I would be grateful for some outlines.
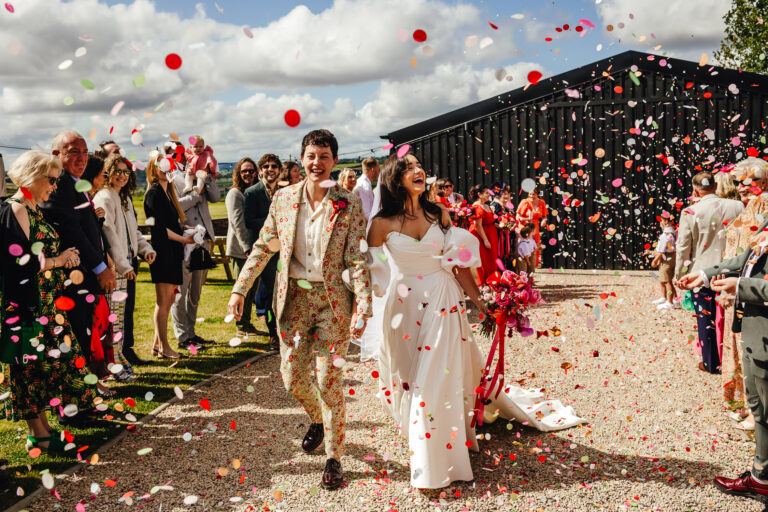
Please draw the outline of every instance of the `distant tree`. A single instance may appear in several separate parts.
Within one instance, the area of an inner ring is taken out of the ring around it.
[[[721,42],[721,48],[713,54],[722,66],[746,70],[747,71],[768,74],[768,0],[732,0],[731,8],[724,17],[726,28],[726,36]]]

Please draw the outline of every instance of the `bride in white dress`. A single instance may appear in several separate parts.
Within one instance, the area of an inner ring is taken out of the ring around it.
[[[381,208],[372,222],[368,234],[368,258],[375,295],[388,295],[381,320],[379,331],[369,334],[382,336],[379,358],[379,395],[384,406],[408,441],[410,449],[411,486],[424,489],[444,488],[454,481],[471,481],[473,477],[468,450],[479,451],[472,422],[474,414],[475,389],[480,383],[484,359],[473,337],[466,312],[465,292],[479,311],[485,310],[470,268],[481,265],[477,238],[467,231],[452,226],[448,212],[442,206],[428,201],[426,194],[426,176],[417,158],[408,152],[402,159],[392,154],[384,165],[380,180]],[[542,393],[509,386],[485,408],[487,423],[499,416],[520,421],[545,431],[567,428],[583,421],[569,407],[564,407],[559,401],[545,400]],[[391,276],[384,245],[400,274]]]

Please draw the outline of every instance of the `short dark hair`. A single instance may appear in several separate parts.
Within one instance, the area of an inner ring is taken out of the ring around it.
[[[94,178],[103,172],[104,166],[104,160],[100,157],[93,154],[88,155],[88,159],[85,170],[82,175],[81,178],[86,180],[91,183],[93,183]]]
[[[276,155],[271,153],[263,154],[258,161],[257,168],[259,169],[265,164],[271,161],[275,162],[278,167],[278,172],[282,165],[280,158]]]
[[[692,183],[694,187],[703,190],[714,190],[717,188],[717,184],[714,179],[712,174],[707,171],[702,171],[693,176]]]
[[[94,151],[94,155],[101,158],[105,160],[109,156],[106,151],[104,147],[110,144],[118,144],[113,140],[106,140],[99,143],[99,149]]]
[[[534,231],[536,226],[532,223],[528,222],[530,223],[527,223],[521,228],[520,233],[521,237],[525,238],[526,237],[531,233]]]
[[[469,191],[469,199],[472,203],[478,200],[479,196],[483,191],[488,190],[488,186],[481,184],[475,184]]]
[[[337,158],[338,154],[338,143],[334,135],[329,130],[323,129],[314,130],[305,135],[302,141],[300,157],[303,157],[306,147],[310,145],[313,145],[321,147],[330,147],[333,158]]]
[[[364,169],[371,169],[378,165],[378,160],[372,157],[368,157],[362,161],[362,165]]]

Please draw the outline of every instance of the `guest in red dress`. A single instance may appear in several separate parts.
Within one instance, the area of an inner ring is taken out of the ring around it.
[[[487,186],[478,183],[470,189],[469,196],[474,214],[469,229],[480,241],[480,250],[482,267],[478,269],[478,286],[484,286],[487,278],[498,270],[497,260],[498,246],[498,235],[495,223],[495,215],[488,203],[490,199],[490,194]]]
[[[522,200],[517,210],[517,216],[520,229],[529,222],[535,224],[534,238],[538,248],[536,252],[536,266],[540,265],[541,241],[540,228],[546,226],[548,211],[547,205],[540,199],[538,190],[535,188],[528,193],[528,197]]]

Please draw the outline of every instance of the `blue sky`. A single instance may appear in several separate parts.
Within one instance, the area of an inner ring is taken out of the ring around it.
[[[16,13],[0,12],[0,59],[0,113],[7,122],[0,126],[0,144],[45,148],[55,130],[70,126],[90,135],[93,143],[111,136],[139,160],[174,132],[184,140],[191,134],[203,134],[223,160],[270,152],[295,155],[302,133],[321,126],[335,130],[343,151],[381,147],[379,135],[524,85],[528,71],[539,70],[547,77],[631,49],[695,60],[717,48],[723,32],[722,16],[730,0],[571,0],[558,2],[399,0],[347,0],[302,2],[150,0],[119,2],[112,0],[16,0]],[[302,124],[297,128],[286,127],[281,116],[291,107],[302,113]],[[180,53],[185,64],[176,71],[164,67],[165,54]],[[416,28],[427,32],[427,42],[417,43],[411,36]],[[578,34],[574,29],[583,18],[595,25]],[[96,84],[93,90],[84,90],[80,81],[85,78]],[[135,88],[132,81],[141,74],[147,85]],[[131,132],[141,131],[142,141],[131,143]],[[116,116],[109,114],[120,101],[125,105]],[[557,32],[566,23],[571,30]]]

